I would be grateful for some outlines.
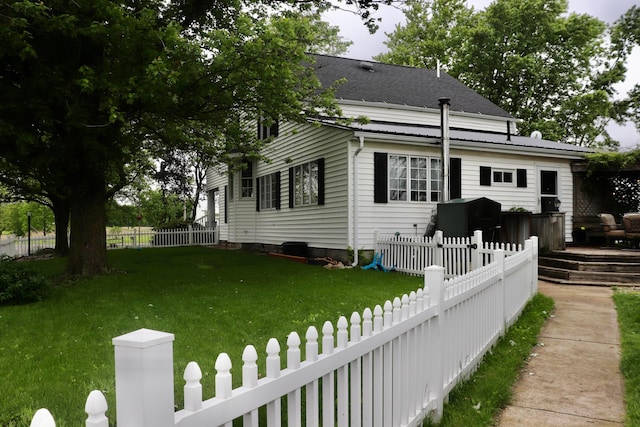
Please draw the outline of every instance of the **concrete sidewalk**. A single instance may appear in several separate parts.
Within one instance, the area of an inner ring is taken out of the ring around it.
[[[543,327],[539,340],[540,345],[534,349],[530,360],[525,367],[515,388],[513,401],[502,414],[498,425],[502,427],[555,426],[622,426],[625,412],[624,401],[624,383],[619,369],[620,357],[620,340],[615,307],[611,297],[612,289],[605,287],[577,286],[552,284],[541,281],[539,285],[540,292],[555,299],[555,310],[553,315]]]

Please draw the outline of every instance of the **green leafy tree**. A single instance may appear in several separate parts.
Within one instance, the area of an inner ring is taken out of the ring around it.
[[[241,120],[253,120],[263,117],[296,120],[318,112],[336,113],[331,91],[318,92],[319,84],[310,69],[305,67],[305,51],[316,39],[309,22],[291,11],[296,2],[245,3],[233,1],[163,1],[57,0],[46,1],[4,1],[0,6],[0,93],[4,94],[0,108],[0,159],[23,174],[31,165],[49,195],[67,203],[71,221],[71,234],[67,272],[79,275],[101,274],[107,270],[105,225],[107,200],[132,180],[160,142],[178,147],[202,140],[215,141],[215,158],[223,162],[229,152],[256,153],[261,146],[254,133],[241,125]],[[264,20],[266,6],[280,14]],[[358,4],[367,8],[372,2],[367,0]]]
[[[640,46],[640,7],[634,5],[616,22],[613,28],[611,37],[614,48],[621,58],[629,55],[635,47]],[[640,131],[640,84],[636,84],[629,92],[626,98],[620,101],[616,104],[619,121],[623,121],[628,120],[635,124],[636,128]],[[637,144],[640,145],[640,140]]]
[[[606,43],[607,27],[602,21],[587,15],[567,14],[567,0],[496,0],[483,11],[475,12],[458,0],[415,0],[406,12],[407,24],[390,35],[389,52],[378,59],[412,65],[424,65],[432,67],[435,59],[441,59],[449,73],[521,120],[520,132],[526,134],[539,129],[547,139],[587,146],[617,147],[617,142],[611,140],[605,128],[609,121],[618,117],[613,99],[613,85],[625,78],[625,56],[616,51],[608,49]]]
[[[473,8],[468,8],[465,0],[408,0],[405,11],[406,25],[397,24],[394,31],[388,34],[388,39],[385,43],[390,51],[379,55],[375,58],[383,62],[435,69],[439,64],[444,71],[451,72],[453,66],[460,62],[461,45],[467,41],[472,27]]]

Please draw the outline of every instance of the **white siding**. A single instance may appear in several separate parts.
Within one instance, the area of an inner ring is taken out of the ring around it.
[[[374,203],[374,152],[382,152],[390,154],[440,157],[439,146],[407,144],[385,140],[365,139],[363,150],[357,155],[357,177],[354,177],[354,156],[359,146],[352,132],[327,127],[304,124],[281,124],[280,136],[263,152],[270,162],[258,162],[254,171],[254,179],[277,171],[281,172],[281,209],[256,211],[256,198],[240,198],[240,176],[236,173],[234,195],[228,210],[228,224],[224,223],[224,189],[228,182],[228,176],[209,171],[207,189],[220,188],[220,239],[238,243],[257,243],[279,245],[287,241],[302,241],[315,248],[345,249],[349,246],[361,249],[373,249],[374,232],[398,232],[405,235],[423,234],[436,203],[424,202],[402,202]],[[450,153],[451,157],[461,158],[462,198],[486,197],[501,203],[503,212],[512,208],[523,208],[535,213],[540,212],[538,181],[540,168],[557,171],[561,211],[566,212],[566,241],[572,241],[573,186],[569,160],[535,156],[530,153],[515,154],[490,153],[453,147]],[[325,158],[325,205],[289,208],[289,168],[314,160]],[[480,166],[489,166],[495,169],[527,169],[527,187],[523,188],[494,185],[480,186]],[[354,198],[358,202],[357,217],[354,212]],[[357,244],[354,230],[357,226]]]
[[[347,249],[347,159],[348,141],[353,133],[340,130],[306,124],[294,124],[286,123],[280,125],[280,135],[263,152],[270,162],[259,161],[254,169],[254,198],[239,198],[240,175],[236,172],[234,200],[230,201],[228,225],[221,227],[221,239],[237,243],[255,243],[279,245],[288,241],[304,241],[311,247]],[[325,204],[320,206],[308,206],[289,208],[289,168],[316,160],[324,157],[325,171]],[[277,171],[281,172],[281,209],[256,210],[257,178]],[[227,178],[212,177],[208,187],[225,186]],[[224,206],[220,206],[221,218],[224,218]]]
[[[572,177],[568,160],[557,160],[527,155],[520,156],[516,155],[485,154],[481,152],[451,149],[450,156],[461,158],[462,198],[486,197],[500,203],[503,211],[520,207],[536,213],[540,212],[539,191],[537,187],[539,168],[558,171],[559,197],[561,201],[561,211],[566,212],[566,241],[572,241],[571,232],[572,228],[573,196]],[[374,232],[391,233],[398,232],[405,235],[423,234],[429,221],[432,210],[437,203],[415,202],[402,202],[374,203],[374,152],[381,152],[393,154],[410,154],[424,156],[440,156],[439,148],[413,146],[397,144],[391,145],[369,140],[358,157],[358,233],[358,248],[373,249]],[[522,188],[493,185],[487,186],[480,186],[480,166],[489,166],[493,168],[514,170],[514,180],[516,169],[527,169],[527,188]]]
[[[356,118],[363,115],[373,121],[382,121],[400,123],[415,124],[431,126],[440,126],[440,111],[438,110],[424,108],[420,109],[413,107],[383,106],[385,104],[365,104],[341,103],[340,105],[344,117]],[[450,111],[449,120],[449,126],[452,128],[464,128],[464,129],[507,133],[507,118],[500,117],[484,116],[476,114],[464,113]],[[516,129],[512,122],[511,132],[515,134]]]

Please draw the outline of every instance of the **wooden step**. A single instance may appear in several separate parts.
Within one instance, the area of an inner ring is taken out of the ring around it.
[[[588,271],[572,270],[561,268],[539,265],[538,273],[540,279],[558,283],[575,284],[583,284],[609,286],[640,286],[640,273],[626,273],[606,271]]]
[[[539,257],[539,265],[544,266],[576,271],[606,272],[625,273],[636,273],[640,275],[640,262],[600,261],[584,261],[571,259],[567,259],[555,257]]]

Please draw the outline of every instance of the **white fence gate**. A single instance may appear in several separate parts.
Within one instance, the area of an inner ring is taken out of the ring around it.
[[[385,268],[392,268],[397,271],[414,275],[421,275],[426,267],[432,265],[439,265],[445,267],[445,278],[460,276],[491,262],[494,251],[501,248],[508,256],[522,249],[514,244],[503,244],[483,242],[482,231],[475,231],[472,237],[463,237],[445,238],[442,231],[438,230],[432,238],[417,235],[411,236],[405,236],[397,234],[376,234],[375,241],[375,253],[382,255],[382,262]]]
[[[523,249],[505,259],[504,250],[493,251],[491,263],[454,279],[445,280],[445,269],[439,265],[424,269],[424,287],[375,307],[339,319],[335,325],[325,321],[320,334],[313,326],[306,331],[304,346],[305,359],[301,358],[302,342],[296,331],[289,334],[284,352],[277,340],[271,338],[266,347],[266,372],[259,376],[257,366],[258,352],[251,344],[244,349],[241,366],[234,371],[242,374],[242,387],[232,388],[232,362],[226,353],[219,354],[215,363],[215,397],[203,399],[201,382],[202,374],[197,362],[189,362],[184,371],[184,409],[174,412],[173,334],[141,329],[113,339],[115,350],[117,427],[182,427],[231,426],[234,419],[242,419],[244,427],[257,426],[259,422],[259,408],[266,408],[266,426],[282,426],[281,407],[286,402],[286,426],[372,426],[379,427],[416,426],[427,417],[440,420],[444,400],[455,384],[475,370],[485,353],[517,318],[528,301],[537,291],[537,237],[526,241]],[[99,391],[93,391],[87,401],[87,427],[108,427],[106,400]],[[31,427],[53,427],[53,419],[47,410],[40,410],[32,422]],[[286,360],[286,369],[280,369],[283,356]]]

